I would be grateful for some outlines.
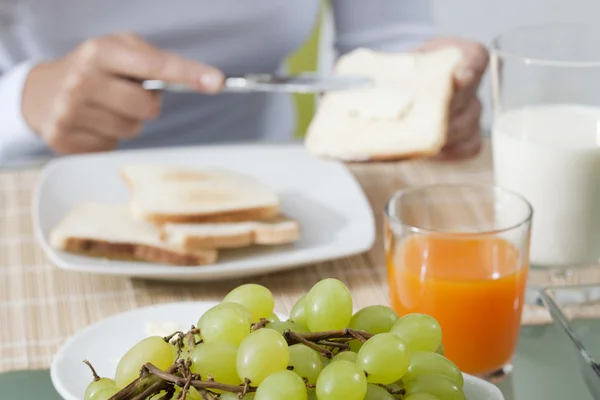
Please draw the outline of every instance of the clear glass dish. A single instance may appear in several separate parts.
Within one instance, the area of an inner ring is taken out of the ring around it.
[[[559,286],[543,288],[540,292],[541,301],[549,311],[554,322],[568,338],[577,354],[578,363],[581,370],[582,376],[594,398],[600,399],[600,365],[597,360],[600,360],[600,312],[600,285]]]

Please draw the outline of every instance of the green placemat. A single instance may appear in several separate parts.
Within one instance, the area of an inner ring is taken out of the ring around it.
[[[514,370],[511,377],[498,385],[502,390],[506,400],[594,400],[587,388],[581,375],[575,348],[567,339],[563,331],[554,325],[542,325],[522,327],[517,353],[514,362]],[[600,320],[580,320],[573,324],[575,330],[580,336],[592,354],[597,354],[600,350]]]
[[[19,371],[0,374],[0,399],[13,400],[61,400],[61,397],[55,391],[51,382],[50,375],[48,370],[41,370],[39,371]]]
[[[507,400],[594,400],[582,380],[577,363],[577,356],[570,343],[566,341],[561,331],[552,324],[542,326],[527,326],[522,328],[518,352],[515,358],[513,376],[499,384]],[[49,372],[45,371],[28,371],[0,374],[0,399],[15,400],[61,400],[51,384]],[[589,349],[593,354],[600,354],[600,320],[577,321],[575,328],[588,346],[593,347]]]

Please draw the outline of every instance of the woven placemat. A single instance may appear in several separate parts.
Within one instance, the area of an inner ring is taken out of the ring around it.
[[[0,371],[49,367],[52,356],[64,340],[81,328],[112,315],[135,308],[166,302],[204,300],[217,300],[245,280],[204,283],[173,283],[133,280],[121,277],[96,276],[59,270],[50,264],[34,238],[30,213],[31,199],[39,169],[0,172]],[[386,276],[381,229],[381,216],[384,204],[393,192],[410,185],[440,182],[487,182],[491,181],[490,152],[486,149],[480,156],[472,160],[455,163],[443,163],[421,160],[400,163],[358,164],[350,167],[365,191],[377,217],[377,239],[372,251],[362,255],[300,268],[287,272],[253,278],[251,281],[268,286],[275,295],[278,311],[287,312],[302,293],[319,280],[328,277],[335,277],[345,282],[352,291],[357,308],[375,304],[387,304]],[[549,321],[548,314],[542,309],[528,306],[523,317],[524,323],[545,323]],[[570,276],[571,281],[583,278]],[[564,283],[556,280],[550,283]],[[546,279],[542,274],[539,279]]]

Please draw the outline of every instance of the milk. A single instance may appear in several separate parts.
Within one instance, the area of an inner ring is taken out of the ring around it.
[[[534,266],[566,266],[600,259],[600,108],[568,105],[549,105],[525,108],[504,113],[496,117],[492,131],[495,181],[497,185],[519,193],[529,200],[534,209],[531,245],[531,261]]]

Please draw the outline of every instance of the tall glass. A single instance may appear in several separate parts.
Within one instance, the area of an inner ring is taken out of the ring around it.
[[[449,184],[412,188],[396,193],[386,205],[385,236],[390,302],[399,315],[410,313],[425,313],[437,319],[442,328],[445,353],[464,372],[486,377],[498,376],[508,370],[517,344],[528,271],[530,230],[532,213],[531,205],[518,194],[491,185]]]
[[[495,181],[497,185],[518,192],[530,201],[535,211],[531,245],[531,266],[561,268],[596,262],[600,257],[600,122],[600,27],[575,24],[549,24],[516,29],[499,36],[493,43],[491,61],[493,104],[493,124],[492,135]]]

